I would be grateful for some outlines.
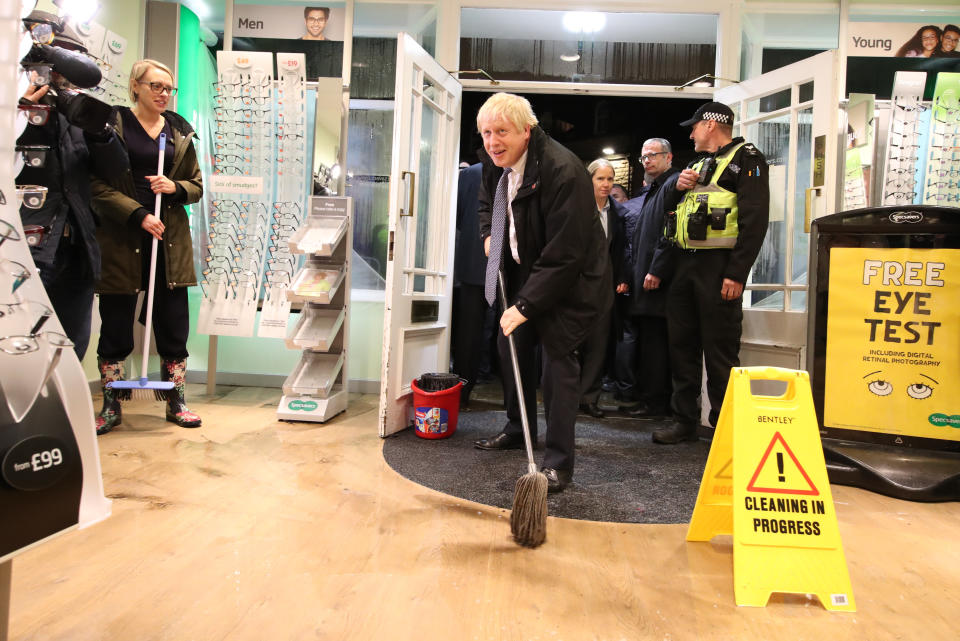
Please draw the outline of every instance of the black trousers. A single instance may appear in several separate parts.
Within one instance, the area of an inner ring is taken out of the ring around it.
[[[634,316],[621,310],[621,338],[616,342],[615,351],[615,376],[617,388],[616,398],[626,402],[631,402],[639,400],[639,388],[637,384],[637,371],[638,367],[637,356],[639,336],[639,329]]]
[[[542,467],[573,472],[574,467],[575,427],[579,399],[580,375],[579,353],[576,349],[558,356],[552,356],[544,348],[542,387],[546,424],[545,450]],[[516,328],[513,333],[525,404],[532,437],[535,443],[537,433],[536,396],[537,382],[540,378],[537,366],[537,349],[539,337],[533,322],[529,321]],[[504,398],[508,421],[502,432],[515,437],[523,437],[519,398],[516,389],[507,338],[498,327],[497,343],[504,389]],[[508,257],[505,261],[504,272],[509,300],[519,290],[526,278],[523,269]]]
[[[89,343],[91,327],[91,318],[94,295],[94,280],[86,248],[80,243],[72,243],[69,238],[64,238],[57,249],[53,265],[39,264],[40,277],[55,312],[67,336],[74,344],[74,350],[79,360],[83,359]]]
[[[665,411],[670,407],[672,387],[667,319],[664,317],[644,315],[633,317],[633,323],[637,330],[636,370],[635,378],[637,399],[655,411]]]
[[[467,396],[476,383],[483,359],[485,345],[483,341],[484,322],[488,305],[484,297],[483,286],[462,283],[454,289],[454,299],[453,344],[452,348],[453,360],[453,371],[459,376],[467,381],[465,385]]]
[[[667,319],[669,326],[670,359],[673,383],[672,408],[676,420],[688,423],[699,422],[698,400],[701,388],[701,361],[706,367],[708,396],[710,404],[709,421],[715,426],[719,415],[731,368],[738,367],[742,320],[742,297],[729,301],[722,300],[720,294],[724,272],[730,251],[722,249],[678,252],[676,271],[667,299]]]
[[[186,288],[170,289],[164,286],[156,288],[153,313],[153,330],[157,352],[163,360],[182,360],[189,356],[186,345],[189,334],[189,314]],[[127,359],[134,347],[134,324],[138,298],[138,294],[100,294],[99,299],[99,308],[101,320],[101,333],[97,351],[98,356],[105,360],[117,361]]]
[[[610,339],[612,332],[612,310],[609,310],[599,318],[596,324],[590,331],[580,348],[581,378],[581,390],[580,403],[585,404],[598,403],[602,390],[602,379],[607,370],[610,352]]]

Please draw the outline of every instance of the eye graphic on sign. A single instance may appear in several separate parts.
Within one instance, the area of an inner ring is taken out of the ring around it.
[[[920,382],[908,386],[907,391],[908,396],[915,399],[920,400],[930,397],[933,393],[933,388],[924,383]]]
[[[893,385],[888,381],[877,379],[868,383],[868,388],[870,392],[878,396],[887,396],[893,392]]]
[[[906,385],[905,390],[908,397],[917,400],[923,400],[932,396],[935,388],[934,386],[940,383],[936,380],[923,374],[918,374],[930,383],[922,381]],[[867,384],[867,389],[873,394],[880,397],[885,397],[891,395],[895,389],[895,385],[890,381],[879,377],[871,379]],[[865,380],[883,372],[879,370],[870,373],[863,377]]]

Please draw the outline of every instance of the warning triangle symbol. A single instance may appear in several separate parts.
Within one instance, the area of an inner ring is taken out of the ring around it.
[[[732,480],[733,476],[732,471],[732,465],[733,461],[732,456],[727,462],[713,477],[717,479]]]
[[[747,491],[816,496],[820,493],[778,430],[774,435],[752,477],[747,487]]]

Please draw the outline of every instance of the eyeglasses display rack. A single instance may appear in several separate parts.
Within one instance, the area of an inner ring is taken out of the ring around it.
[[[937,75],[931,112],[931,127],[924,185],[924,204],[954,207],[960,207],[960,73],[951,73],[941,72]]]
[[[918,185],[922,179],[923,169],[921,150],[925,148],[929,118],[929,110],[923,103],[923,93],[926,80],[926,72],[909,72],[899,71],[895,75],[891,104],[892,111],[887,138],[887,150],[882,191],[882,204],[891,206],[919,204],[920,196]]]
[[[20,68],[17,62],[33,45],[33,37],[21,22],[36,5],[35,1],[4,3],[0,13],[0,77],[8,91],[0,92],[0,511],[8,527],[0,528],[0,612],[5,612],[9,591],[9,562],[15,555],[54,536],[101,521],[110,515],[110,503],[104,496],[92,401],[86,379],[71,343],[53,310],[31,255],[20,214],[20,207],[43,207],[48,189],[32,185],[14,185],[24,158],[16,149],[16,140],[26,128],[46,124],[17,108],[18,88],[33,81],[29,70]]]
[[[291,252],[288,241],[293,233],[300,228],[306,194],[306,94],[305,55],[277,53],[278,78],[276,92],[276,165],[277,183],[276,196],[272,206],[265,276],[265,294],[257,332],[259,336],[286,338],[291,302],[284,294],[291,284],[298,260]]]
[[[207,236],[209,240],[203,247],[200,284],[203,294],[198,316],[198,332],[209,334],[252,337],[265,258],[266,239],[270,229],[270,213],[267,203],[273,203],[275,164],[275,148],[273,58],[271,53],[219,51],[217,55],[218,79],[214,87],[215,115],[213,175],[207,180],[210,218]]]
[[[213,170],[208,180],[209,228],[202,252],[201,286],[203,295],[198,318],[199,333],[247,337],[253,335],[258,305],[263,291],[263,303],[257,332],[259,336],[282,338],[286,336],[290,304],[284,293],[289,288],[299,258],[290,252],[287,240],[300,227],[307,184],[305,160],[307,149],[305,55],[276,53],[278,77],[273,78],[273,53],[249,52],[217,52],[218,81],[214,83],[215,119]]]
[[[302,350],[301,360],[283,384],[283,395],[276,414],[280,420],[324,422],[347,408],[347,384],[346,347],[348,343],[352,201],[351,197],[325,197],[315,196],[310,198],[310,211],[300,227],[288,239],[289,251],[306,257],[286,294],[290,301],[303,304],[299,320],[286,339],[287,348]]]

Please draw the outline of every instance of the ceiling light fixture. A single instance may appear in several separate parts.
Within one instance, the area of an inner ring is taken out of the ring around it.
[[[565,12],[562,20],[564,29],[569,32],[580,34],[587,34],[599,32],[605,27],[606,21],[606,14],[598,12],[583,12],[575,11],[573,12]]]
[[[575,62],[581,59],[579,54],[562,54],[560,57],[561,60],[565,62]]]
[[[615,152],[614,148],[607,146],[609,147],[604,147],[601,152],[605,155],[613,155]]]

